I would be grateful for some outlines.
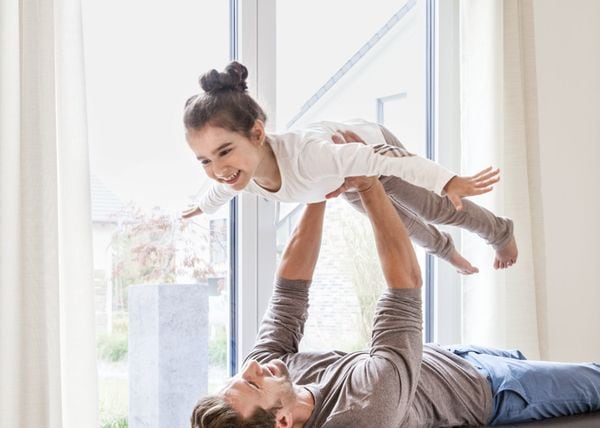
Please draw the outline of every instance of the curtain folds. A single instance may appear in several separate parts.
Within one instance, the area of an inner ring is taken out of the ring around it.
[[[537,130],[537,104],[533,23],[533,8],[531,0],[460,0],[461,135],[462,169],[465,173],[476,171],[487,165],[493,165],[501,168],[501,182],[492,193],[478,200],[496,213],[513,219],[519,251],[518,263],[505,271],[492,271],[489,253],[482,253],[480,239],[463,235],[463,249],[466,257],[485,269],[479,275],[463,278],[463,341],[506,348],[519,348],[530,358],[540,358],[540,338],[538,320],[538,301],[543,298],[543,240],[539,183],[539,156]]]
[[[0,249],[0,427],[94,427],[98,425],[96,368],[89,179],[89,166],[86,133],[80,0],[51,0],[47,1],[2,0],[0,6]]]

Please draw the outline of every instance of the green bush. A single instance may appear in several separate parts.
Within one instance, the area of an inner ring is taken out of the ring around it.
[[[373,234],[367,219],[361,216],[350,216],[342,220],[345,256],[352,264],[352,284],[359,302],[360,312],[358,316],[359,328],[355,337],[356,341],[352,344],[351,349],[363,349],[368,345],[371,335],[372,322],[377,302],[381,293],[387,287],[380,265]]]
[[[227,345],[228,347],[227,339],[228,341],[226,329],[224,326],[219,328],[216,332],[214,337],[209,341],[208,348],[208,357],[209,365],[214,366],[226,366],[227,362]]]
[[[102,335],[98,337],[97,344],[97,351],[100,358],[105,361],[116,362],[124,360],[128,352],[128,335],[121,333],[117,333],[110,335]]]
[[[112,319],[112,330],[113,334],[118,333],[126,335],[128,334],[128,312],[114,312]]]
[[[112,378],[100,377],[99,382],[99,407],[100,419],[99,428],[120,428],[128,426],[127,420],[128,410],[128,382],[126,378]]]
[[[113,416],[115,417],[101,421],[100,427],[103,428],[128,428],[128,421],[126,416]]]

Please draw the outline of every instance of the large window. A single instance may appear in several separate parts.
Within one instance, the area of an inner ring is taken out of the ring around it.
[[[278,130],[293,129],[315,121],[360,118],[383,124],[411,151],[427,157],[427,1],[380,1],[375,7],[367,2],[327,1],[299,1],[277,1],[277,52],[276,56],[277,86],[276,118]],[[311,290],[310,314],[301,348],[305,350],[340,349],[349,351],[363,348],[369,341],[374,305],[384,285],[370,226],[366,218],[340,199],[328,203],[321,256]],[[293,204],[281,204],[277,234],[277,248],[281,251],[297,219],[300,207]],[[426,279],[426,256],[421,248],[415,247]]]
[[[233,206],[237,218],[230,218],[230,208],[182,224],[178,214],[190,198],[206,190],[206,178],[184,142],[181,115],[186,97],[198,92],[197,75],[210,68],[222,68],[233,55],[250,68],[249,88],[271,114],[270,129],[286,130],[320,120],[341,120],[359,117],[384,124],[412,151],[426,156],[432,118],[425,113],[430,109],[427,31],[431,29],[426,6],[434,0],[380,1],[375,7],[367,2],[267,0],[216,2],[181,0],[168,3],[83,1],[84,29],[93,196],[94,259],[102,426],[121,426],[145,413],[156,419],[171,416],[160,408],[164,400],[193,401],[205,392],[214,392],[252,345],[270,293],[276,252],[282,250],[297,220],[301,206],[281,204],[276,211],[275,204],[244,194]],[[312,291],[311,312],[302,349],[360,349],[368,339],[372,307],[383,285],[369,223],[342,200],[329,203],[323,249]],[[162,377],[159,367],[185,366],[193,361],[185,377]],[[417,249],[426,279],[430,267],[422,251]],[[176,319],[174,332],[161,320]],[[193,403],[183,403],[186,422]],[[133,362],[134,352],[144,356],[145,362]],[[190,295],[171,294],[178,288],[187,289]],[[232,313],[232,297],[237,297],[236,310]],[[240,38],[240,53],[235,39]]]
[[[168,2],[83,0],[83,8],[93,212],[94,263],[97,319],[99,391],[102,427],[124,427],[135,418],[139,426],[185,426],[194,403],[202,394],[215,391],[228,375],[230,352],[229,210],[227,206],[215,214],[182,223],[178,214],[205,186],[206,177],[185,142],[182,123],[183,106],[188,97],[199,92],[198,75],[210,68],[221,68],[228,62],[230,53],[230,2],[201,2],[194,0],[179,0]]]

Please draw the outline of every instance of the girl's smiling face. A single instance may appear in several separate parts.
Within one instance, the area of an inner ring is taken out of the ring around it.
[[[243,190],[254,176],[261,159],[260,147],[265,137],[264,126],[261,121],[257,121],[250,132],[250,138],[243,134],[215,126],[207,125],[200,129],[188,129],[186,136],[188,144],[204,168],[209,178],[221,183],[227,184],[235,190]]]

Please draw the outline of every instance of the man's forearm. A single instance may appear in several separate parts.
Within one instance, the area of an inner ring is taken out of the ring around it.
[[[382,269],[389,288],[420,288],[422,283],[420,270],[413,247],[405,227],[385,192],[381,183],[377,180],[368,190],[360,192],[361,201],[368,215],[372,225]]]
[[[325,202],[307,205],[302,216],[289,240],[283,255],[277,274],[281,278],[288,279],[311,280],[317,262],[321,244],[322,230],[325,208]]]

